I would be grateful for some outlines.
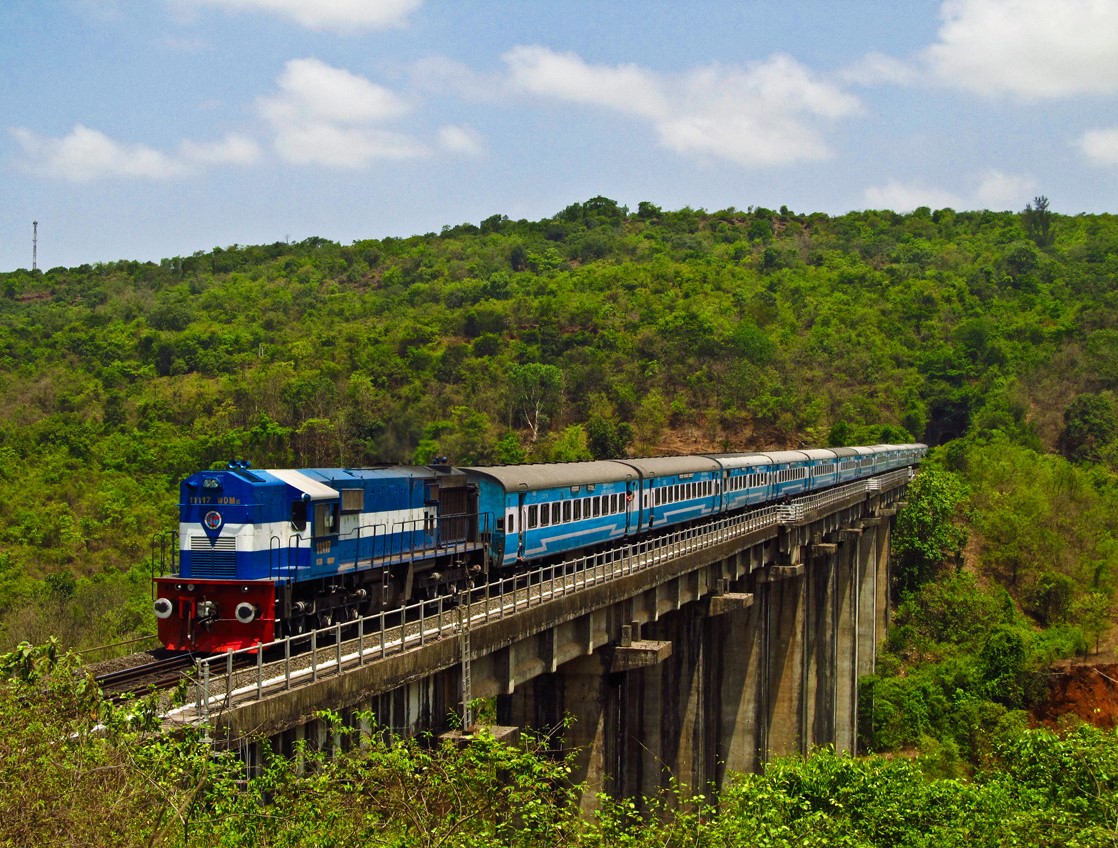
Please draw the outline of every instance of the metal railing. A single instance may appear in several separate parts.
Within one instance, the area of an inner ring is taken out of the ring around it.
[[[195,719],[208,720],[212,711],[227,708],[235,700],[260,698],[270,691],[287,690],[315,682],[324,674],[340,675],[344,670],[404,652],[456,634],[463,623],[457,606],[466,604],[465,620],[471,628],[490,621],[500,620],[551,601],[786,522],[792,512],[799,515],[870,491],[887,490],[908,482],[910,469],[901,469],[877,477],[873,488],[866,479],[800,498],[790,504],[768,505],[699,525],[684,528],[490,582],[453,597],[444,596],[268,643],[195,661]],[[282,658],[265,661],[265,653],[277,655],[282,651]],[[332,650],[319,650],[325,642]]]

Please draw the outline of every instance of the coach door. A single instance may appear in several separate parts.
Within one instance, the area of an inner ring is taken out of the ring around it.
[[[505,520],[509,522],[516,521],[515,525],[509,525],[510,533],[515,529],[516,537],[516,560],[523,560],[525,548],[525,537],[527,526],[527,515],[528,511],[525,500],[525,492],[519,492],[517,500],[517,507],[513,510],[509,510],[510,514]],[[509,553],[506,551],[506,561]]]

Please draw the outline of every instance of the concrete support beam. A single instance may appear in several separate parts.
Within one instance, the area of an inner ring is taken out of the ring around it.
[[[801,562],[800,564],[794,564],[772,565],[760,572],[757,577],[758,582],[774,582],[803,576],[805,570],[804,566]]]
[[[613,649],[609,669],[611,673],[618,673],[636,670],[661,663],[672,655],[672,645],[671,641],[649,640],[632,641],[629,645],[618,645]]]
[[[739,593],[725,593],[713,596],[709,600],[709,615],[713,617],[720,616],[730,612],[747,609],[753,605],[755,596],[751,593],[737,592]]]

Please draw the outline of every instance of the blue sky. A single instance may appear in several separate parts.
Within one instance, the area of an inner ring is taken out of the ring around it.
[[[787,207],[800,212],[885,208],[1019,209],[1040,193],[1061,213],[1118,212],[1118,0],[962,0],[883,2],[505,0],[4,0],[0,5],[0,271],[31,266],[32,220],[39,220],[39,268],[128,259],[157,260],[226,246],[323,237],[340,242],[410,235],[500,214],[537,220],[597,194],[634,208],[642,200],[667,208]]]

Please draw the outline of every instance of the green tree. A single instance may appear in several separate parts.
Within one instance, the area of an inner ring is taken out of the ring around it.
[[[1062,440],[1065,455],[1075,461],[1099,462],[1102,457],[1103,451],[1118,439],[1118,419],[1113,401],[1105,394],[1086,393],[1078,395],[1064,411],[1064,429]]]
[[[894,573],[894,590],[897,596],[903,596],[932,578],[948,557],[959,559],[968,534],[960,522],[960,510],[967,497],[967,488],[955,473],[932,467],[926,467],[920,471],[909,487],[906,506],[898,513],[892,544],[896,565]]]
[[[533,445],[547,427],[552,415],[559,405],[563,386],[563,373],[558,367],[539,363],[511,364],[508,369],[508,377],[513,414],[518,420],[522,420],[529,429],[531,435],[530,441]]]

